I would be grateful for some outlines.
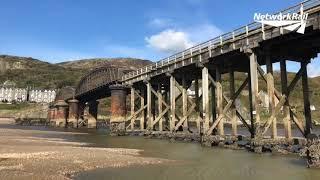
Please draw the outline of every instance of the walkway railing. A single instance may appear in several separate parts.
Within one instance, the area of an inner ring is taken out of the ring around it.
[[[185,54],[192,55],[192,53],[197,51],[201,53],[201,50],[204,49],[211,50],[222,46],[225,44],[249,37],[250,35],[255,34],[257,29],[258,31],[260,28],[263,33],[265,26],[258,22],[254,22],[247,25],[234,30],[234,31],[223,34],[208,41],[204,42],[185,50],[168,57],[150,65],[143,67],[135,71],[133,71],[122,76],[122,81],[128,80],[132,78],[140,75],[145,74],[153,70],[179,62],[185,60]],[[320,5],[320,0],[308,0],[301,3],[283,10],[274,14],[279,14],[296,13],[300,12],[302,8],[305,12],[306,11]]]

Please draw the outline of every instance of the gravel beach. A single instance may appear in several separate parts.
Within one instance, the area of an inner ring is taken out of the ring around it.
[[[42,179],[72,179],[73,175],[79,172],[86,171],[98,168],[114,168],[125,167],[135,165],[143,165],[167,163],[170,160],[140,156],[141,150],[135,149],[86,147],[88,144],[80,142],[71,142],[64,139],[53,137],[57,135],[60,137],[79,134],[76,132],[64,132],[45,130],[39,130],[20,128],[13,128],[9,126],[15,126],[7,124],[12,122],[9,120],[1,120],[0,125],[0,179],[4,179],[8,180],[13,179]],[[82,135],[86,135],[86,133],[79,133]]]

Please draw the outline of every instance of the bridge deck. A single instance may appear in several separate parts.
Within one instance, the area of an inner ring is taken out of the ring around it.
[[[238,54],[236,62],[240,72],[245,70],[243,67],[247,67],[246,61],[242,61],[243,57],[242,52],[246,52],[246,49],[251,49],[259,46],[265,43],[270,45],[271,40],[280,41],[284,38],[280,37],[295,38],[297,39],[301,37],[304,38],[311,35],[292,35],[291,32],[280,27],[274,27],[266,25],[262,26],[261,23],[254,22],[230,32],[217,37],[213,39],[195,46],[189,49],[183,51],[150,65],[124,75],[122,78],[123,83],[131,84],[144,79],[148,77],[152,77],[167,72],[200,62],[212,61],[218,61],[215,59],[224,58],[224,64],[231,64],[230,59]],[[302,4],[305,13],[309,13],[306,27],[307,31],[311,31],[319,29],[319,22],[320,0],[310,0],[303,2],[300,6],[300,4],[281,11],[281,13],[288,13],[299,12]],[[295,56],[291,55],[291,58],[296,59],[304,59],[307,57],[304,57],[299,54],[299,56]],[[284,58],[290,59],[289,55],[278,54]],[[316,56],[316,53],[311,54],[307,52],[307,56]],[[259,65],[265,65],[265,62],[261,61]],[[295,48],[298,49],[302,49],[299,47],[304,47],[305,43],[301,46]],[[318,43],[316,47],[320,47]],[[291,50],[291,53],[296,52]]]

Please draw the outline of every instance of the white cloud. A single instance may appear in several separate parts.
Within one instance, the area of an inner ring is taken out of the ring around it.
[[[148,24],[150,27],[155,28],[165,28],[171,26],[173,21],[171,19],[159,18],[155,18],[151,20]]]
[[[191,26],[187,28],[168,28],[158,33],[145,38],[146,46],[130,46],[122,44],[108,43],[110,44],[103,47],[103,52],[99,53],[100,56],[109,57],[132,57],[153,60],[158,60],[164,57],[183,50],[189,48],[197,43],[208,40],[219,35],[222,31],[216,27],[210,24],[203,24],[195,26]],[[158,25],[166,25],[159,19],[154,21],[154,23],[158,23]]]
[[[318,54],[318,57],[312,60],[310,64],[308,64],[308,76],[311,77],[315,77],[320,76],[320,58]]]
[[[172,29],[168,29],[156,34],[145,38],[148,44],[148,46],[158,51],[166,53],[173,53],[191,47],[193,44],[190,40],[187,33],[182,31],[177,31]]]
[[[220,35],[223,34],[223,31],[217,27],[211,24],[207,23],[203,24],[192,26],[192,28],[187,28],[186,30],[190,37],[192,42],[197,43],[197,44],[202,42],[207,41]]]
[[[222,33],[222,31],[214,25],[206,23],[206,24],[197,25],[193,25],[189,27],[185,28],[177,29],[167,29],[160,32],[149,37],[146,37],[145,39],[148,45],[148,47],[150,47],[154,49],[159,52],[166,53],[166,54],[173,53],[189,48],[197,43],[202,43],[200,42],[206,41],[217,36]]]
[[[317,68],[313,66],[308,66],[308,76],[311,77],[315,77],[320,76],[320,72],[319,68]]]

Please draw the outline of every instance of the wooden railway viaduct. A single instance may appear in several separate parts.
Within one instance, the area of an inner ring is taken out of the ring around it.
[[[82,112],[86,103],[89,107],[89,111],[94,127],[94,123],[97,117],[97,100],[101,98],[111,96],[111,131],[118,134],[123,134],[129,132],[148,132],[154,134],[188,134],[194,137],[200,137],[237,138],[240,134],[239,127],[245,127],[252,138],[267,137],[274,140],[278,139],[293,140],[292,130],[295,125],[304,138],[312,132],[312,121],[310,106],[307,67],[308,63],[320,53],[320,0],[310,0],[284,10],[280,13],[308,13],[304,34],[286,30],[284,27],[274,27],[255,22],[173,55],[143,68],[124,74],[119,69],[111,68],[102,68],[94,70],[82,78],[76,90],[75,99],[69,100],[69,122],[73,122],[77,127],[77,119]],[[294,112],[290,103],[290,94],[301,78],[302,83],[304,111],[303,116],[299,116]],[[269,105],[269,113],[262,118],[262,113],[259,96],[259,87],[260,83],[266,83]],[[247,118],[236,108],[235,103],[236,99],[243,100],[240,96],[243,90],[248,90],[249,117]],[[289,60],[300,64],[300,69],[291,82],[288,82],[286,65]],[[56,117],[51,116],[52,119],[60,119],[65,122],[66,116],[63,109],[68,105],[58,101],[56,110],[51,110]],[[276,89],[273,74],[273,63],[280,63],[281,85],[281,91]],[[246,76],[241,84],[235,84],[235,75],[241,73]],[[227,76],[229,84],[227,89],[222,86],[222,76]],[[193,99],[189,96],[187,91],[192,86],[195,90]],[[278,124],[283,124],[283,134],[280,138]],[[230,128],[230,132],[226,132],[226,123]],[[127,113],[127,102],[130,102],[130,108]],[[261,66],[266,66],[266,71]]]

